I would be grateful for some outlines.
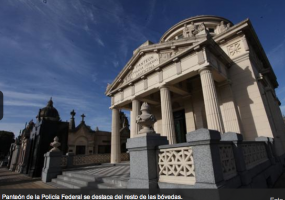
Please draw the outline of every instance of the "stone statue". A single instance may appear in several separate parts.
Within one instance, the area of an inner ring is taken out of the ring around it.
[[[227,30],[228,28],[229,27],[224,24],[224,21],[221,21],[220,25],[219,26],[219,33],[221,33]]]
[[[144,102],[141,107],[141,110],[142,114],[138,116],[137,115],[136,123],[142,126],[142,128],[139,132],[139,134],[148,133],[155,134],[155,132],[152,126],[156,121],[156,119],[154,115],[152,114],[150,114],[150,106],[145,102]]]
[[[201,23],[195,31],[195,35],[199,35],[208,34],[208,31],[204,23]]]
[[[192,21],[191,24],[187,26],[187,24],[184,24],[183,34],[184,38],[191,37],[195,36],[194,35],[193,32],[195,29],[194,23]]]
[[[108,91],[111,86],[111,84],[109,83],[107,83],[106,91]]]

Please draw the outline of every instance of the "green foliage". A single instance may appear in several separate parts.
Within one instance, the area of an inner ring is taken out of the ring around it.
[[[8,154],[11,143],[13,143],[15,141],[14,138],[15,136],[13,132],[4,131],[0,131],[0,157],[2,156],[6,156]]]

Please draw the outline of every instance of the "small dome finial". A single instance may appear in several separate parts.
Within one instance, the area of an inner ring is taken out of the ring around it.
[[[52,96],[48,102],[47,106],[53,107],[53,105]]]

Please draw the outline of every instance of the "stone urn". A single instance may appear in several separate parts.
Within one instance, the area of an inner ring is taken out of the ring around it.
[[[144,102],[141,107],[141,110],[142,114],[136,117],[136,123],[140,125],[143,128],[139,131],[139,135],[140,134],[148,133],[155,134],[155,132],[153,128],[153,125],[156,121],[156,119],[154,115],[150,113],[150,106],[145,102]]]
[[[51,143],[50,142],[50,146],[54,147],[48,152],[60,152],[60,149],[57,148],[62,144],[59,142],[59,138],[57,136],[53,139],[55,140]]]

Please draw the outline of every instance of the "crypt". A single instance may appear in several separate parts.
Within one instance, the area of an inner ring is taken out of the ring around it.
[[[275,139],[275,145],[278,156],[283,157],[285,146],[285,127],[280,109],[280,102],[274,90],[279,86],[275,74],[249,19],[236,24],[222,17],[204,15],[188,18],[176,24],[163,34],[158,43],[147,41],[133,51],[133,55],[110,85],[109,83],[105,94],[111,98],[112,120],[111,163],[120,163],[120,153],[119,110],[124,109],[130,111],[130,138],[138,136],[139,128],[136,119],[140,112],[142,102],[146,102],[150,105],[157,120],[153,127],[155,131],[168,139],[169,144],[173,144],[186,142],[185,134],[201,128],[217,130],[222,134],[226,132],[233,132],[242,134],[244,140],[251,141],[260,136],[271,137]]]
[[[74,110],[70,113],[71,117],[69,124],[68,143],[68,152],[73,153],[76,155],[100,154],[110,154],[111,148],[111,133],[107,131],[102,131],[97,127],[93,131],[90,126],[86,125],[84,118],[87,117],[83,114],[81,115],[82,119],[79,125],[75,127],[75,119],[74,117],[76,114]],[[121,120],[120,129],[120,139],[121,145],[120,143],[121,152],[124,153],[126,152],[126,142],[130,135],[129,125],[128,120],[124,113],[120,111],[120,122]]]

